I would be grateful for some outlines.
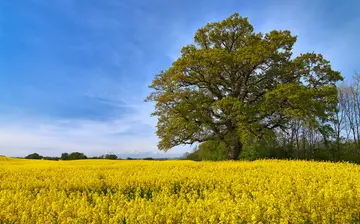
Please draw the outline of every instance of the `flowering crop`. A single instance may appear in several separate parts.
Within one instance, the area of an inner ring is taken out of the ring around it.
[[[99,160],[67,161],[39,161],[8,159],[1,159],[0,164],[0,223],[360,223],[360,166],[346,163],[337,163],[267,160],[251,162],[203,162],[181,161],[121,161]]]

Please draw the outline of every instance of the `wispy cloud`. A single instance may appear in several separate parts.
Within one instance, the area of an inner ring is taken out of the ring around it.
[[[37,118],[31,117],[26,119],[16,120],[16,116],[6,120],[2,119],[0,123],[0,154],[7,154],[11,156],[22,156],[27,153],[34,151],[48,155],[59,155],[63,152],[77,151],[84,152],[90,155],[100,155],[108,151],[119,153],[123,153],[135,150],[141,152],[154,152],[157,150],[156,145],[158,140],[154,135],[154,121],[150,119],[148,113],[150,108],[142,107],[137,107],[137,110],[130,116],[126,116],[119,119],[104,121],[70,119]]]

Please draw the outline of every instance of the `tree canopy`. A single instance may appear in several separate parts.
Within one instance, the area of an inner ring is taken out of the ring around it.
[[[210,23],[197,31],[194,38],[195,42],[182,48],[180,56],[170,67],[156,75],[150,87],[154,91],[148,96],[147,101],[155,101],[155,110],[153,115],[158,116],[157,133],[160,139],[158,146],[160,150],[167,150],[178,145],[210,141],[221,141],[227,146],[227,159],[237,159],[243,147],[260,139],[271,138],[279,130],[286,130],[291,120],[300,119],[308,122],[315,127],[322,127],[335,112],[337,101],[337,95],[336,82],[343,79],[340,73],[332,69],[330,63],[321,54],[311,53],[304,53],[294,57],[292,50],[297,38],[287,30],[273,30],[266,34],[255,33],[253,27],[248,20],[235,13],[223,21]]]
[[[73,152],[71,153],[67,156],[67,160],[74,160],[87,159],[87,156],[83,153],[77,152]]]
[[[118,159],[117,155],[113,154],[106,154],[105,157],[105,159],[113,160],[117,160]]]
[[[62,153],[61,156],[61,160],[68,160],[69,156],[69,154],[67,153]]]
[[[39,160],[44,158],[42,157],[44,156],[42,156],[37,153],[33,153],[28,155],[24,158],[29,159],[39,159]]]

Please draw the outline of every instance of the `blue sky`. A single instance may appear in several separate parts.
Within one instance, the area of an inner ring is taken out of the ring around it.
[[[156,73],[167,68],[178,56],[182,46],[192,43],[194,34],[198,28],[209,22],[221,20],[236,12],[243,16],[247,16],[257,32],[266,32],[273,29],[289,29],[299,37],[294,50],[295,54],[315,51],[323,54],[348,81],[355,71],[360,71],[360,4],[359,0],[329,1],[279,1],[251,1],[229,0],[216,1],[134,0],[129,1],[115,0],[0,0],[0,154],[12,156],[22,156],[34,152],[50,156],[58,156],[63,152],[79,151],[91,155],[100,155],[108,151],[116,153],[157,153],[157,140],[155,133],[156,118],[149,117],[154,105],[143,101],[149,92],[148,86]],[[191,147],[179,147],[167,153],[179,156]]]

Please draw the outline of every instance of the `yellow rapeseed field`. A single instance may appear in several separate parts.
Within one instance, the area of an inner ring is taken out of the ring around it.
[[[99,160],[69,161],[37,161],[10,159],[0,159],[0,223],[360,223],[360,166],[346,163],[334,163],[268,160],[251,162],[203,162],[181,161],[121,161]]]

